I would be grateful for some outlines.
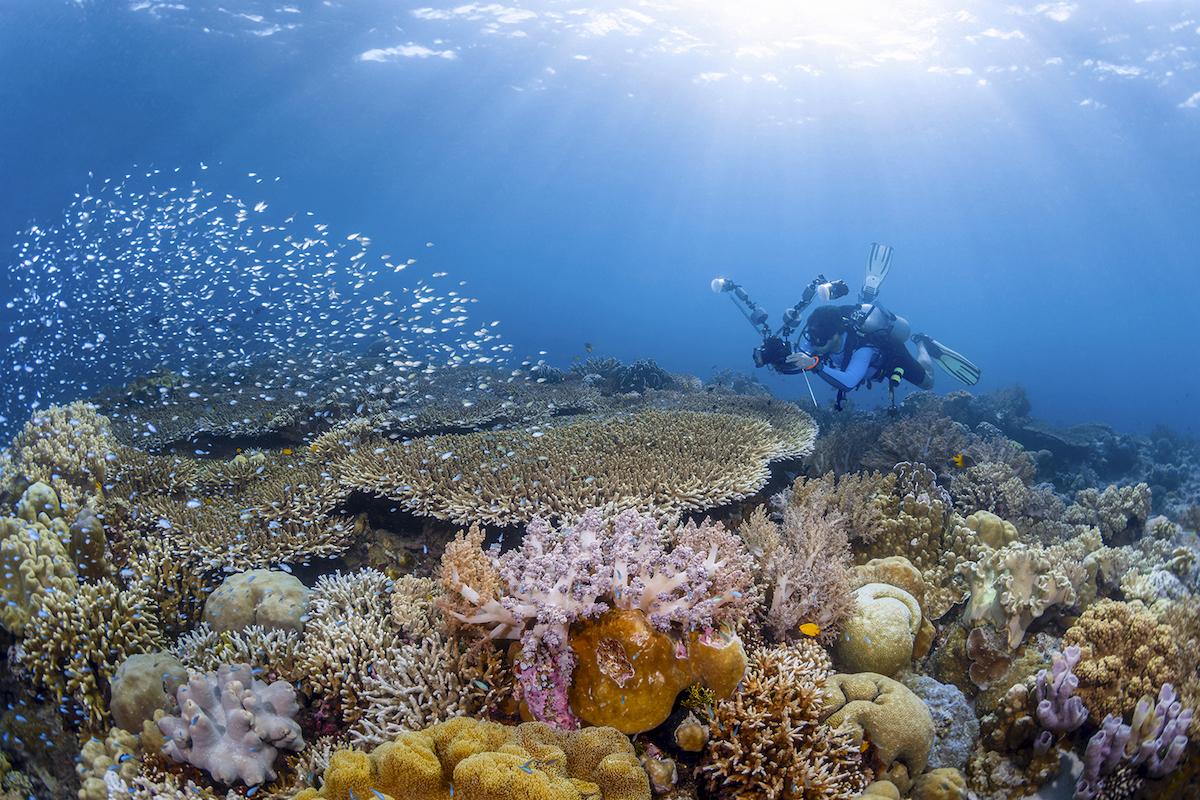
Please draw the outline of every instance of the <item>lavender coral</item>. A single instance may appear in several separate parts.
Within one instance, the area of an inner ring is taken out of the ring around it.
[[[166,716],[158,720],[158,727],[166,738],[163,753],[178,762],[186,762],[205,770],[220,783],[231,784],[240,781],[251,786],[276,778],[273,764],[279,749],[301,750],[305,745],[299,725],[293,720],[299,709],[292,686],[283,680],[268,685],[253,678],[251,668],[246,665],[222,665],[215,674],[194,677],[177,691],[177,699],[182,717]]]
[[[666,632],[709,631],[747,619],[754,605],[750,558],[736,538],[716,523],[689,524],[672,532],[660,528],[653,518],[629,510],[607,520],[600,510],[591,510],[573,524],[556,529],[540,518],[529,523],[521,548],[499,555],[494,549],[488,555],[501,580],[489,597],[460,579],[451,563],[448,586],[466,601],[467,611],[450,609],[451,615],[462,622],[486,627],[491,638],[521,640],[521,651],[517,666],[521,697],[535,718],[569,728],[578,724],[567,697],[577,658],[567,642],[572,623],[597,619],[610,609],[641,611],[655,629]]]
[[[1041,670],[1037,673],[1035,693],[1037,703],[1036,714],[1038,721],[1044,730],[1038,737],[1037,746],[1040,751],[1048,750],[1055,735],[1062,735],[1078,729],[1087,720],[1088,712],[1081,698],[1074,694],[1080,682],[1073,670],[1081,658],[1080,647],[1071,645],[1063,653],[1054,653],[1051,671]]]

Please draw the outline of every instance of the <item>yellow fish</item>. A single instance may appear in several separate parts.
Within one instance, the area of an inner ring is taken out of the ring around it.
[[[961,453],[957,453],[951,458],[951,462],[957,467],[961,469],[965,466],[965,456]]]
[[[290,448],[283,448],[282,450],[282,454],[286,456],[289,456],[293,454],[293,450]]]
[[[818,624],[811,622],[807,622],[799,625],[799,631],[806,636],[813,637],[820,635],[821,629]]]
[[[318,448],[317,444],[313,443],[309,447],[312,452],[317,452]]]
[[[869,747],[869,742],[865,740],[860,744],[860,752],[865,753]]]

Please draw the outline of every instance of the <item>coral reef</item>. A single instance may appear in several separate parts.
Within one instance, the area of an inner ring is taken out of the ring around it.
[[[155,710],[173,710],[176,690],[188,680],[188,673],[182,662],[172,654],[165,652],[135,654],[126,659],[117,669],[111,680],[111,695],[110,710],[116,727],[129,731],[139,731],[145,721],[153,721]]]
[[[166,741],[162,752],[177,762],[186,762],[204,770],[223,785],[242,782],[253,787],[277,777],[273,765],[279,749],[301,750],[305,745],[300,728],[293,719],[299,709],[290,684],[281,680],[268,685],[253,678],[251,667],[244,665],[223,665],[214,673],[193,677],[176,691],[180,717],[163,716],[156,722]]]
[[[928,766],[932,773],[942,769],[964,769],[980,737],[980,727],[974,707],[961,690],[951,684],[944,684],[927,675],[914,675],[906,678],[904,684],[924,702],[929,711],[934,724],[934,740],[929,753]]]
[[[851,734],[820,722],[829,670],[829,659],[815,642],[808,640],[752,652],[742,691],[714,705],[709,724],[710,739],[700,767],[700,775],[714,796],[765,800],[789,796],[798,800],[848,799],[857,797],[867,784],[867,774],[861,763],[859,749]]]
[[[921,632],[922,614],[919,604],[913,596],[904,590],[888,584],[872,583],[859,587],[854,594],[854,611],[846,620],[834,647],[834,654],[839,666],[853,672],[874,672],[893,677],[911,664],[917,637]]]

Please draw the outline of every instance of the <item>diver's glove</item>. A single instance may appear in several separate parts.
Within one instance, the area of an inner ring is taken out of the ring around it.
[[[786,357],[786,363],[790,366],[794,367],[802,371],[817,370],[820,365],[820,361],[819,357],[802,351],[797,351]]]

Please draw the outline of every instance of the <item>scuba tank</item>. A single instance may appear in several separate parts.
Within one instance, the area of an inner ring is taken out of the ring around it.
[[[849,320],[856,334],[866,343],[883,349],[897,345],[903,346],[907,341],[911,333],[911,326],[906,319],[897,315],[875,302],[861,305],[849,315]]]

